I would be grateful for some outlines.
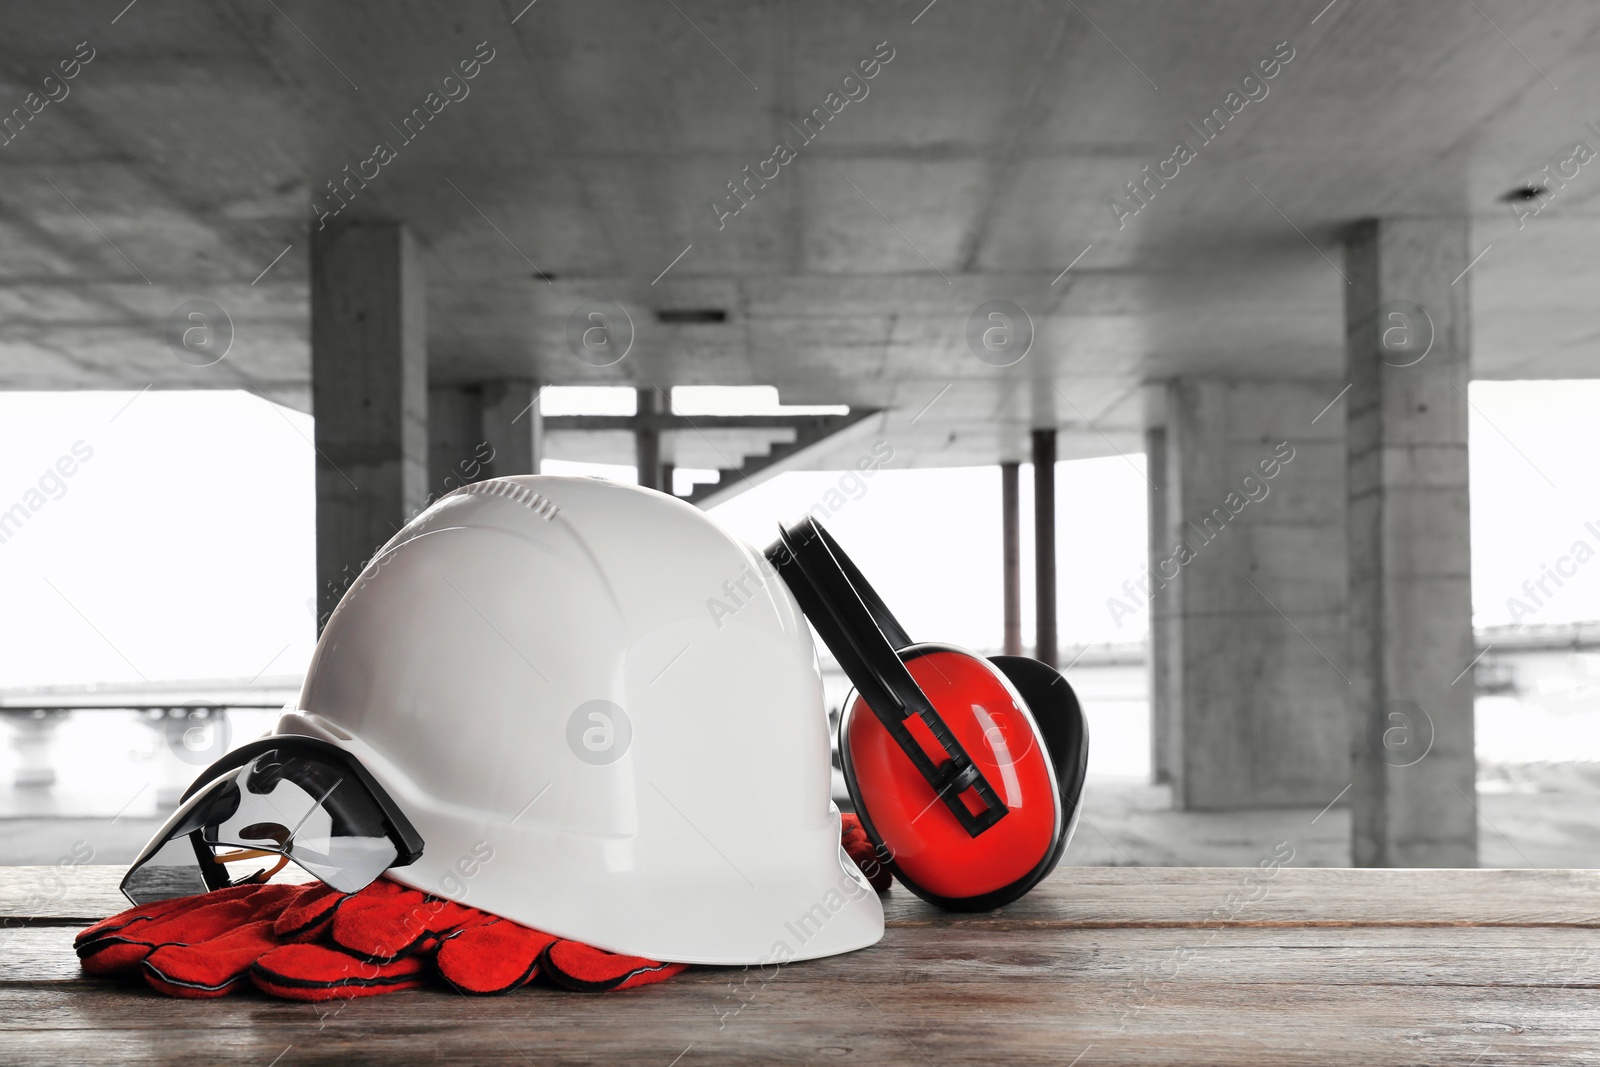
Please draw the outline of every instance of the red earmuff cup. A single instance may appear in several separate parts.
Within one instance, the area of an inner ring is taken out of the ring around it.
[[[1059,790],[1048,750],[1025,702],[1001,672],[983,658],[951,646],[919,643],[898,653],[914,680],[1006,805],[1008,814],[977,837],[970,837],[857,692],[847,700],[840,727],[840,753],[854,805],[870,835],[888,854],[889,865],[901,882],[922,898],[946,908],[983,910],[1001,905],[1025,893],[1053,865],[1066,829]],[[943,758],[918,719],[907,725],[932,759]]]

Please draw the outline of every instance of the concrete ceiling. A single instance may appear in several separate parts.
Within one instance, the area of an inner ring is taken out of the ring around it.
[[[1179,372],[1337,379],[1342,368],[1342,226],[1369,215],[1469,216],[1481,258],[1470,271],[1475,375],[1488,378],[1592,376],[1600,366],[1600,310],[1594,297],[1600,163],[1587,165],[1522,228],[1500,196],[1586,143],[1599,150],[1600,5],[1519,0],[1321,0],[776,2],[553,0],[459,3],[281,0],[61,0],[0,7],[0,113],[23,103],[86,40],[95,57],[0,150],[0,385],[15,389],[248,387],[301,408],[308,406],[308,252],[315,209],[336,206],[327,186],[388,142],[396,154],[353,198],[344,216],[403,218],[426,250],[431,372],[436,383],[515,375],[560,384],[777,384],[785,401],[881,407],[901,464],[963,464],[1020,456],[1030,424],[1062,424],[1064,456],[1140,448],[1141,383]],[[236,333],[226,360],[201,369],[179,362],[164,339],[170,312],[193,298],[223,306]],[[997,298],[1025,308],[1037,335],[1021,363],[991,367],[968,350],[967,323],[975,308]],[[588,300],[624,307],[637,334],[627,359],[594,368],[568,349],[567,318]],[[1283,42],[1294,56],[1208,144],[1191,130]],[[1197,157],[1121,227],[1110,202],[1183,139]],[[410,143],[395,128],[486,41],[494,57]],[[863,59],[894,55],[809,144],[792,129]],[[721,227],[712,203],[783,140],[798,156]],[[658,309],[722,308],[723,323],[662,325]]]

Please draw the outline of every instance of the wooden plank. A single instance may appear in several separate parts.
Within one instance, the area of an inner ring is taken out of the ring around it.
[[[1264,925],[1347,926],[1353,925],[1600,926],[1600,870],[1406,870],[1280,867],[1275,873],[1252,868],[1061,868],[1020,902],[990,913],[967,915],[940,912],[897,887],[883,899],[890,927],[922,925],[1002,929],[1059,926],[1070,927]],[[90,922],[127,906],[116,887],[124,868],[89,864],[81,867],[0,867],[0,920],[23,917],[36,924]]]
[[[890,928],[881,944],[861,952],[779,968],[699,968],[659,987],[601,997],[530,988],[502,998],[470,999],[435,989],[320,1006],[279,1002],[251,993],[204,1003],[171,1001],[130,983],[84,978],[70,945],[77,924],[119,907],[118,867],[0,869],[0,915],[38,917],[0,934],[0,1047],[7,1062],[232,1063],[410,1063],[444,1050],[452,1062],[521,1064],[633,1062],[666,1065],[823,1062],[1033,1064],[1188,1063],[1273,1064],[1312,1059],[1327,1064],[1592,1064],[1600,1039],[1600,1017],[1590,1010],[1600,978],[1600,932],[1592,907],[1600,871],[1279,870],[1272,879],[1246,869],[1067,868],[1013,907],[981,917],[941,914],[899,890],[887,897]]]
[[[1281,868],[1274,872],[1250,868],[1062,868],[1016,904],[977,916],[939,912],[897,887],[884,901],[890,924],[976,925],[994,928],[1063,925],[1082,927],[1224,925],[1352,926],[1357,925],[1557,925],[1590,926],[1600,924],[1600,870],[1419,870],[1327,868]]]
[[[998,993],[976,1010],[969,1004],[915,1004],[906,1011],[868,989],[841,984],[832,995],[810,1003],[791,997],[750,1011],[719,1030],[717,1017],[701,1008],[687,1012],[666,989],[600,998],[538,990],[492,1002],[437,995],[430,1001],[456,1018],[450,1030],[417,1015],[426,994],[401,994],[323,1007],[238,999],[204,1003],[45,995],[21,1004],[13,994],[0,997],[0,1009],[30,1011],[48,1020],[49,1028],[5,1033],[7,1060],[34,1063],[197,1063],[282,1064],[411,1064],[422,1062],[525,1065],[611,1063],[680,1064],[823,1063],[1038,1064],[1085,1067],[1117,1063],[1340,1064],[1591,1064],[1598,1035],[1592,1026],[1572,1026],[1593,997],[1575,989],[1550,1002],[1512,991],[1478,997],[1452,1012],[1429,1000],[1400,1001],[1378,994],[1351,1000],[1328,999],[1316,987],[1274,992],[1274,1011],[1229,1009],[1215,996],[1189,998],[1122,1030],[1072,1017],[1040,1017]],[[1235,1001],[1260,993],[1246,989],[1231,993]],[[1330,1028],[1330,1015],[1346,1021]]]
[[[1003,932],[957,928],[936,931],[926,927],[890,931],[879,945],[849,955],[782,968],[784,987],[839,980],[843,976],[873,984],[939,985],[943,990],[993,982],[1057,981],[1091,985],[1142,1003],[1145,996],[1134,991],[1172,980],[1294,984],[1426,986],[1445,980],[1454,985],[1600,986],[1600,931],[1537,927],[1358,927],[1340,930],[1243,926],[1201,930],[1186,928],[1057,929]],[[72,949],[73,927],[26,927],[0,936],[0,985],[76,982],[84,978]],[[692,973],[759,987],[773,968],[699,968]]]
[[[1065,1064],[1084,1051],[1081,1064],[1183,1062],[1274,1064],[1311,1059],[1335,1064],[1404,1063],[1591,1063],[1600,1037],[1591,988],[1457,983],[1446,969],[1429,982],[1407,985],[1253,981],[1184,974],[1161,985],[1134,1009],[1095,972],[1123,935],[1115,934],[1092,955],[1066,960],[1048,973],[1022,977],[987,973],[940,958],[902,970],[862,967],[876,952],[788,967],[766,984],[729,985],[741,972],[703,969],[656,988],[592,997],[532,987],[502,998],[470,999],[439,991],[404,993],[341,1004],[299,1006],[248,994],[204,1003],[182,1002],[97,981],[76,989],[0,985],[0,1041],[8,1055],[34,1062],[217,1062],[265,1064],[293,1044],[293,1063],[411,1063],[442,1047],[453,1062],[492,1063],[669,1062],[688,1049],[684,1063],[811,1062],[842,1049],[859,1062]]]
[[[127,868],[120,865],[73,865],[65,862],[60,865],[0,867],[0,928],[10,928],[23,923],[90,923],[129,906],[117,887]]]

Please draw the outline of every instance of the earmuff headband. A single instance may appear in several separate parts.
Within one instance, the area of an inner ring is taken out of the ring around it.
[[[781,531],[778,541],[765,552],[876,717],[970,836],[976,838],[1006,815],[1009,810],[914,680],[890,642],[910,645],[910,640],[869,583],[820,525],[808,517]],[[921,719],[942,750],[946,760],[936,765],[904,723],[912,714]],[[960,797],[971,789],[983,807],[973,813]]]
[[[833,562],[842,574],[845,584],[867,610],[876,626],[894,651],[910,646],[913,641],[871,585],[827,530],[808,518],[812,528],[827,550]]]

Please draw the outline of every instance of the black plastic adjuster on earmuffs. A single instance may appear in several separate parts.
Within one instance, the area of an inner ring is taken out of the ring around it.
[[[979,836],[1006,815],[1009,810],[912,677],[891,641],[899,639],[903,647],[911,642],[873,590],[822,527],[808,517],[780,531],[780,539],[766,550],[766,558],[773,564],[863,699],[923,777],[971,837]],[[905,723],[913,715],[922,721],[946,757],[936,764]],[[974,813],[962,798],[971,791],[982,806]]]

